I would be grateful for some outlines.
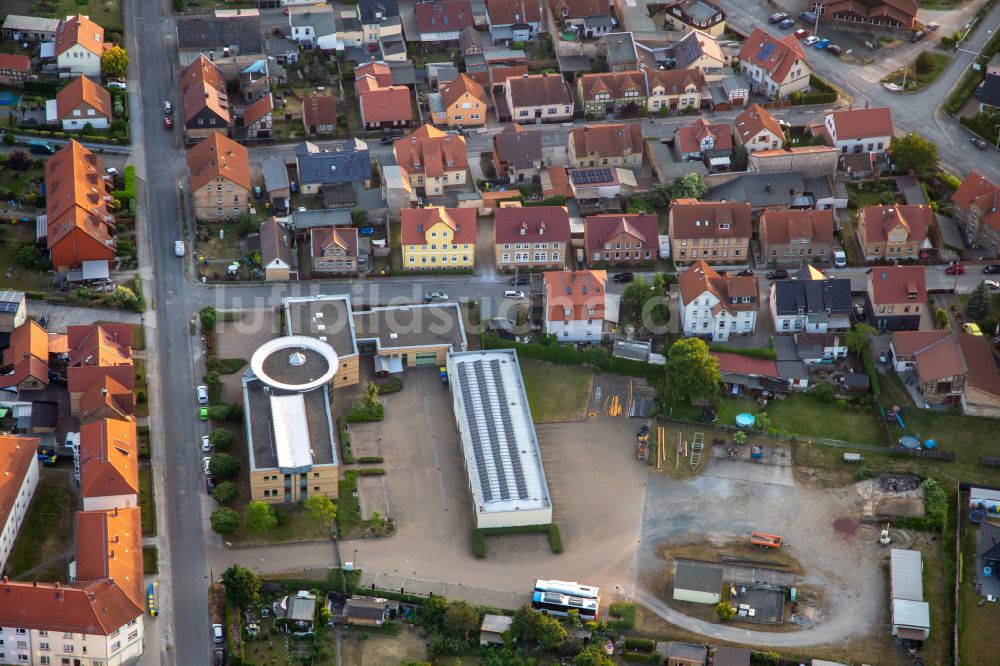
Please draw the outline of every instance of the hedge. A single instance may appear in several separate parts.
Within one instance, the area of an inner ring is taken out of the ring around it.
[[[363,456],[355,460],[356,462],[364,464],[376,464],[381,463],[385,460],[380,456]]]
[[[360,402],[355,402],[343,418],[347,423],[371,422],[382,421],[384,418],[384,406],[380,403],[375,407],[370,407]]]
[[[354,470],[345,472],[344,478],[338,482],[338,511],[336,520],[340,529],[344,531],[348,531],[359,525],[362,521],[358,499],[355,495],[357,488],[357,476]]]
[[[345,419],[340,419],[338,423],[341,445],[341,451],[342,463],[349,464],[356,462],[356,460],[351,451],[351,438]]]
[[[749,357],[767,360],[777,360],[776,350],[768,348],[733,348],[726,345],[712,344],[708,346],[711,351],[721,353],[728,353],[741,355]]]
[[[384,395],[401,391],[403,387],[403,382],[401,378],[397,376],[392,376],[387,381],[381,382],[376,381],[375,383],[378,388],[378,395]]]
[[[474,529],[472,533],[472,538],[473,552],[475,556],[480,559],[484,559],[488,556],[488,551],[485,538],[485,535],[481,529]]]
[[[654,640],[641,638],[625,638],[624,645],[627,650],[650,652],[654,650],[656,643]]]
[[[355,470],[359,476],[377,476],[386,474],[384,468],[359,468]]]
[[[953,115],[958,113],[962,107],[985,77],[985,69],[977,71],[971,67],[969,67],[952,93],[947,99],[944,105],[946,113]]]
[[[509,534],[529,534],[546,533],[549,537],[551,551],[555,554],[563,553],[563,546],[561,540],[561,535],[557,524],[552,523],[545,525],[533,525],[487,528],[477,528],[473,530],[472,539],[474,555],[478,558],[487,558],[488,550],[485,537]]]
[[[213,372],[217,372],[220,374],[232,374],[238,371],[248,363],[247,359],[239,358],[221,358],[215,355],[211,355],[206,360],[206,370]]]
[[[615,627],[621,630],[632,630],[635,625],[636,607],[634,603],[624,602],[613,602],[609,608],[609,616],[618,618],[614,623]]]
[[[662,656],[658,653],[647,654],[645,653],[630,652],[626,651],[623,655],[625,662],[655,664],[662,664]]]
[[[502,339],[498,336],[487,333],[480,338],[483,349],[514,349],[520,357],[567,365],[589,365],[599,372],[603,372],[628,376],[645,378],[655,382],[661,380],[664,370],[663,366],[652,365],[644,362],[610,356],[603,348],[593,348],[582,352],[571,346],[546,345],[516,342]]]

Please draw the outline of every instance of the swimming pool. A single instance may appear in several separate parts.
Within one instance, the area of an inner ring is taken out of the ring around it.
[[[19,101],[19,97],[13,93],[8,91],[2,91],[0,94],[0,106],[16,106]]]

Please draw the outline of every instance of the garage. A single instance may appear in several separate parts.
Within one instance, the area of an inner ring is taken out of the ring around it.
[[[438,365],[438,352],[417,352],[415,355],[415,366],[434,366]]]

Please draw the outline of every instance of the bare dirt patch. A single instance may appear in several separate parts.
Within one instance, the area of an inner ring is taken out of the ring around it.
[[[415,663],[426,662],[428,657],[427,647],[423,639],[417,636],[417,631],[410,625],[405,625],[397,635],[382,635],[365,632],[361,629],[345,630],[343,637],[343,663],[352,666],[382,666],[386,664]]]

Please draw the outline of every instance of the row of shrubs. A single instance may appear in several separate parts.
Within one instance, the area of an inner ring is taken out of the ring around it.
[[[486,333],[481,338],[483,349],[515,349],[519,357],[528,358],[566,365],[589,365],[597,371],[635,377],[642,377],[656,382],[662,378],[663,367],[629,359],[610,356],[604,348],[595,348],[579,351],[573,346],[545,345],[530,343],[520,343],[503,339],[494,334]]]

